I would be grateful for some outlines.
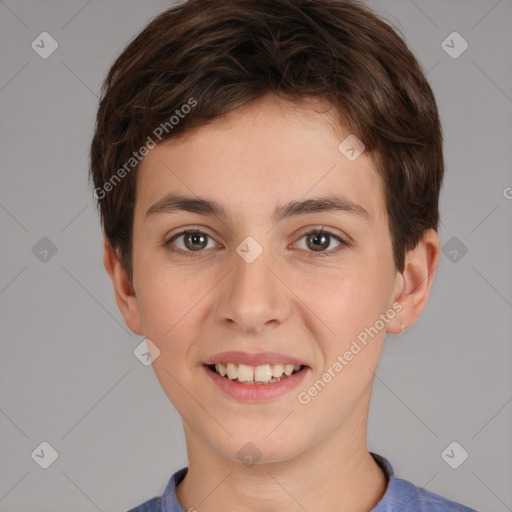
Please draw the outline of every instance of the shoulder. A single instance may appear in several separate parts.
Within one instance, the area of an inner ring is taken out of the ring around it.
[[[129,510],[128,512],[161,512],[161,497],[156,497],[151,499],[136,507]]]
[[[373,457],[386,474],[388,481],[388,485],[384,495],[372,512],[392,512],[396,511],[405,512],[477,512],[477,511],[464,505],[450,500],[430,491],[418,487],[409,481],[401,478],[397,478],[389,461],[382,456],[372,453]]]
[[[176,495],[176,486],[182,481],[188,470],[188,466],[175,472],[170,479],[162,496],[153,498],[130,510],[127,512],[184,512],[178,501]]]
[[[448,499],[440,495],[416,486],[412,483],[406,480],[397,478],[396,480],[398,493],[396,505],[400,503],[403,512],[456,512],[478,512],[473,509],[464,505]]]

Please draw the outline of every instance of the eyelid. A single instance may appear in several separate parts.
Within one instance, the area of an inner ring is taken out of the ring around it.
[[[293,244],[294,248],[298,242],[306,235],[319,234],[326,234],[338,241],[338,246],[332,249],[317,252],[313,251],[304,251],[307,257],[327,257],[332,256],[336,254],[344,248],[351,246],[351,242],[347,241],[345,237],[339,234],[333,229],[322,225],[312,228],[307,228],[298,236],[298,240]]]
[[[169,242],[173,239],[188,232],[199,232],[206,235],[215,240],[217,235],[212,235],[210,229],[200,226],[190,225],[192,226],[187,226],[176,228],[179,230],[173,230],[170,234],[166,234],[163,238],[163,242],[164,244]]]
[[[323,225],[320,226],[304,228],[298,236],[297,240],[293,244],[293,248],[304,236],[313,234],[322,233],[329,235],[337,240],[339,244],[336,248],[325,251],[318,251],[320,252],[300,250],[307,253],[308,257],[329,256],[336,253],[341,249],[345,247],[349,247],[352,244],[345,237],[339,234],[333,229],[332,229]],[[179,231],[164,237],[162,244],[165,247],[170,247],[173,241],[182,236],[192,233],[199,233],[205,235],[216,243],[219,244],[215,237],[210,234],[206,228],[195,226],[191,226],[187,227],[182,227]],[[187,256],[191,256],[196,254],[199,256],[203,253],[207,253],[208,251],[204,249],[200,251],[184,251],[183,249],[173,248],[170,251]]]
[[[304,230],[300,231],[299,239],[305,235],[315,233],[326,233],[339,238],[341,239],[342,235],[337,232],[334,228],[330,228],[324,225],[319,225],[319,226],[304,228]]]
[[[223,245],[217,241],[215,236],[211,235],[207,228],[195,226],[180,227],[178,232],[177,231],[165,236],[162,241],[162,245],[165,247],[170,247],[175,240],[185,235],[192,233],[199,233],[207,236],[211,240],[218,244]],[[191,254],[195,253],[199,254],[207,251],[204,250],[200,251],[184,251],[178,248],[174,248],[170,250],[174,251],[172,252]]]

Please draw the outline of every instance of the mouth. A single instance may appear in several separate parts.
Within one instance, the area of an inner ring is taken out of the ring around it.
[[[257,366],[253,366],[228,362],[224,363],[208,364],[204,365],[207,369],[222,378],[232,382],[248,385],[254,385],[254,386],[271,384],[283,381],[296,374],[304,371],[308,367],[304,365],[288,364],[265,364]]]
[[[303,382],[311,368],[309,366],[289,363],[282,364],[274,362],[257,366],[252,366],[240,363],[214,363],[210,361],[203,365],[204,370],[213,386],[226,397],[237,402],[252,403],[263,403],[287,396]]]

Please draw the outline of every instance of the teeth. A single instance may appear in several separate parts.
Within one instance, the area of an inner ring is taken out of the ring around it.
[[[227,366],[227,377],[232,380],[234,380],[236,377],[237,379],[237,365],[236,365],[233,363],[228,363]]]
[[[276,378],[278,378],[282,376],[284,372],[284,368],[282,364],[276,364],[272,366],[272,376]]]
[[[244,364],[226,363],[228,364],[217,363],[215,366],[216,373],[223,377],[225,376],[231,380],[237,380],[246,383],[266,383],[279,381],[283,377],[291,376],[294,371],[300,371],[301,365],[285,364],[267,364],[254,367]]]
[[[215,366],[217,373],[221,375],[223,377],[225,376],[227,371],[225,366],[220,364],[216,364]]]
[[[242,364],[238,365],[238,380],[241,382],[250,382],[254,381],[254,368],[251,366],[250,366]]]
[[[294,369],[294,365],[290,364],[288,364],[284,366],[284,371],[285,375],[289,376],[293,373]]]
[[[261,382],[268,383],[272,377],[272,371],[271,366],[267,364],[268,365],[259,366],[255,368],[254,375],[254,380],[258,382]]]

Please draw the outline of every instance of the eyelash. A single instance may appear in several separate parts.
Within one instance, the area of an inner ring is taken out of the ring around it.
[[[320,257],[329,257],[335,255],[342,249],[350,246],[350,244],[331,231],[323,227],[321,228],[316,228],[304,233],[300,236],[299,240],[306,236],[316,234],[326,234],[334,238],[339,242],[339,246],[337,248],[322,252],[306,251],[308,253],[307,257],[315,258]],[[177,253],[186,257],[196,257],[197,254],[205,251],[184,251],[180,249],[171,248],[171,243],[181,236],[192,234],[201,234],[213,239],[210,235],[198,229],[186,229],[169,238],[163,242],[164,246],[169,248],[173,252]]]

